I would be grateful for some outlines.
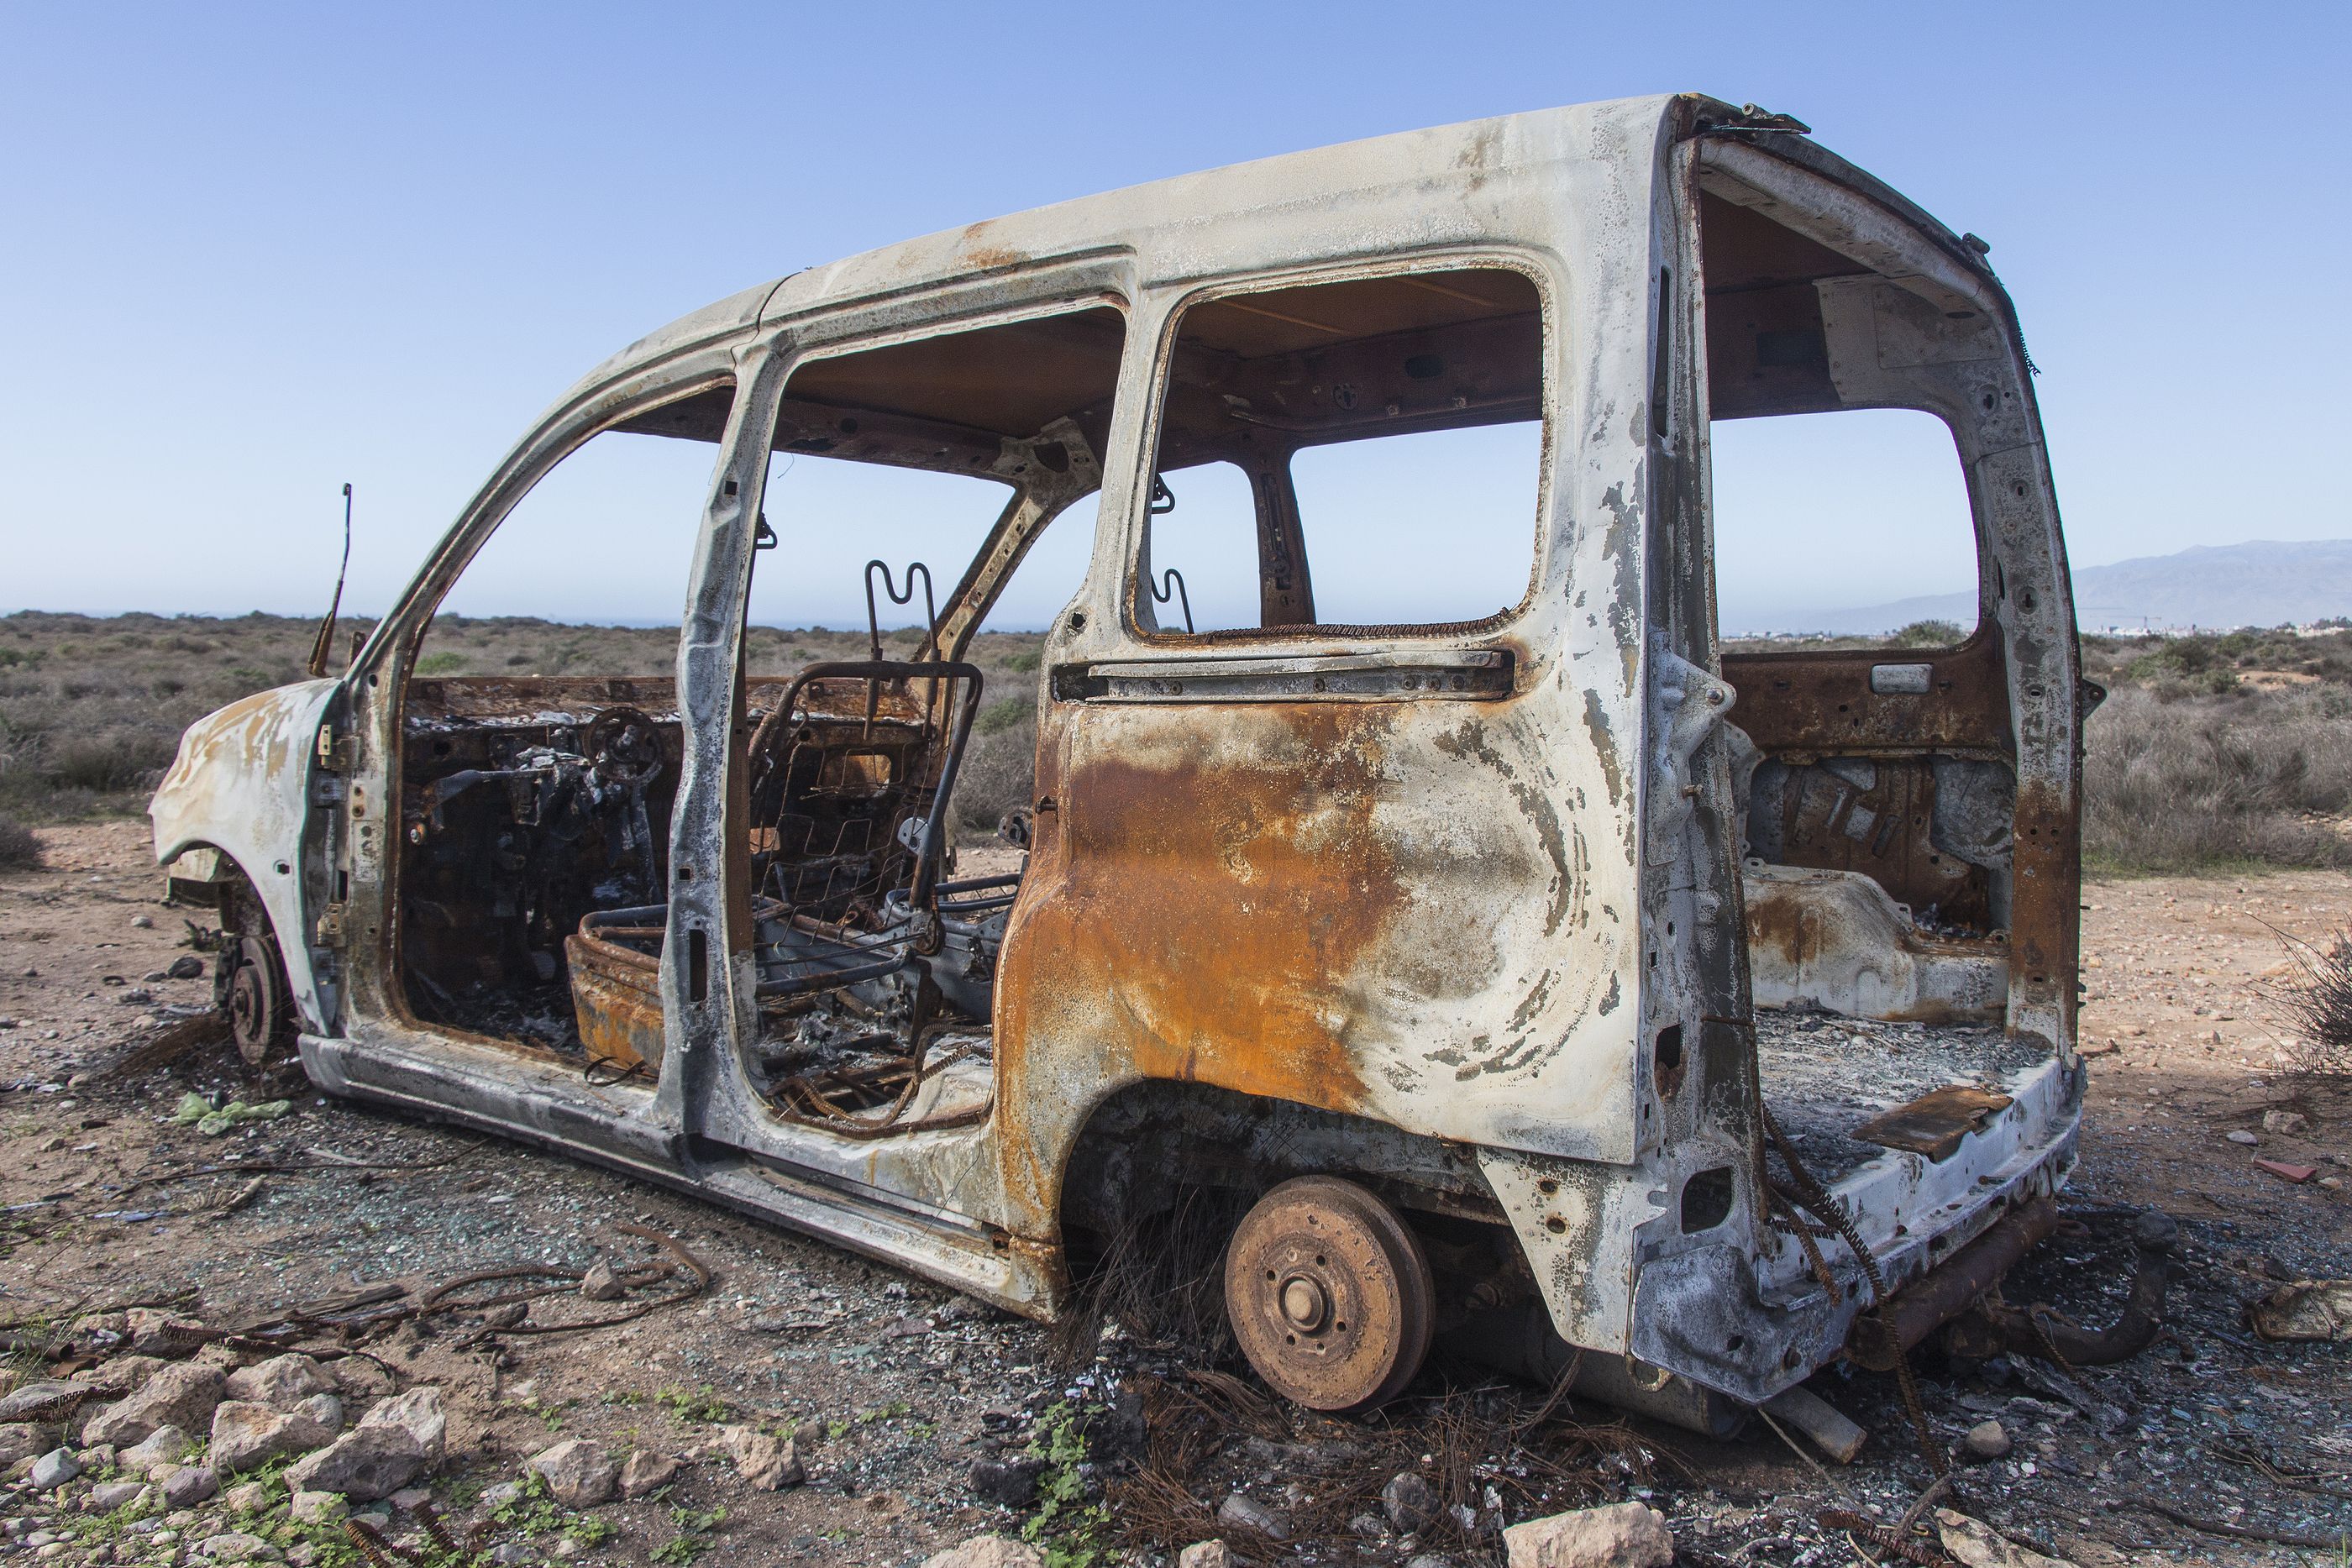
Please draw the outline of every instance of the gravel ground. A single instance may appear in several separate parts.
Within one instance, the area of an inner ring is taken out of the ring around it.
[[[1852,1467],[1795,1453],[1761,1426],[1725,1445],[1577,1407],[1539,1421],[1541,1396],[1439,1359],[1408,1397],[1373,1419],[1341,1423],[1276,1406],[1229,1361],[1112,1322],[1072,1343],[896,1272],[678,1195],[531,1151],[320,1099],[294,1075],[256,1076],[217,1048],[141,1078],[77,1082],[208,995],[208,980],[147,980],[187,953],[133,822],[46,830],[51,866],[0,880],[0,1318],[19,1321],[168,1297],[209,1325],[238,1326],[356,1286],[401,1283],[415,1296],[465,1271],[524,1263],[572,1270],[660,1257],[626,1222],[675,1238],[717,1276],[703,1295],[609,1329],[477,1341],[476,1312],[410,1323],[368,1343],[375,1385],[433,1383],[449,1403],[448,1460],[431,1483],[433,1500],[460,1522],[488,1516],[481,1494],[562,1438],[673,1454],[687,1465],[661,1497],[541,1517],[539,1535],[492,1523],[499,1560],[636,1563],[816,1561],[904,1564],[982,1531],[1019,1531],[1041,1509],[990,1501],[973,1476],[1016,1495],[1034,1470],[1066,1481],[1067,1502],[1038,1529],[1079,1555],[1089,1540],[1136,1556],[1217,1532],[1258,1562],[1403,1563],[1433,1552],[1461,1566],[1500,1559],[1494,1527],[1568,1505],[1639,1496],[1666,1513],[1685,1563],[1848,1563],[1854,1549],[1816,1521],[1824,1508],[1898,1516],[1929,1479],[1889,1377],[1822,1374],[1812,1386],[1872,1433]],[[2076,1563],[2289,1563],[2337,1557],[2184,1529],[2149,1502],[2273,1533],[2352,1530],[2352,1364],[2347,1346],[2258,1343],[2241,1322],[2243,1305],[2284,1277],[2347,1275],[2344,1188],[2286,1183],[2252,1165],[2261,1155],[2346,1171],[2345,1095],[2282,1076],[2263,991],[2281,955],[2272,925],[2319,935],[2352,911],[2352,878],[2310,873],[2248,881],[2104,883],[2086,894],[2092,1091],[2074,1206],[2159,1205],[2180,1220],[2185,1240],[2169,1333],[2126,1365],[2074,1372],[2016,1357],[1964,1376],[1923,1354],[1920,1384],[1940,1444],[1996,1418],[2015,1442],[2006,1458],[1958,1467],[1967,1511]],[[70,1563],[155,1561],[236,1522],[223,1502],[113,1526],[16,1483],[0,1491],[1,1552]],[[2097,1323],[2111,1318],[2129,1266],[2116,1242],[2060,1237],[2026,1261],[2005,1291]],[[772,1493],[745,1483],[721,1448],[729,1423],[795,1433],[807,1482]],[[169,1118],[185,1093],[292,1102],[286,1114],[209,1138]],[[1401,1470],[1470,1514],[1392,1524],[1377,1494]],[[533,1303],[531,1322],[562,1322],[601,1309],[568,1294]],[[301,1166],[264,1175],[188,1175],[212,1164]],[[2303,1114],[2301,1132],[2264,1131],[2266,1111]]]

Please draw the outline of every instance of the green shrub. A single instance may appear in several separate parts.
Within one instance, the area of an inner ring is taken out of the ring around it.
[[[1035,710],[1035,704],[1030,698],[1015,696],[998,699],[986,705],[976,716],[974,727],[981,735],[994,735],[1031,722]]]
[[[1895,632],[1890,641],[1893,646],[1907,648],[1950,647],[1963,642],[1969,633],[1956,622],[1941,619],[1925,619],[1909,623]]]

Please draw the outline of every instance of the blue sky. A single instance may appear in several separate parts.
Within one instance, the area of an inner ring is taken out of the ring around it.
[[[1689,88],[1797,113],[1831,146],[1991,246],[2029,332],[2074,559],[2088,564],[2243,538],[2352,536],[2332,455],[2345,442],[2347,329],[2332,261],[2348,249],[2338,156],[2310,116],[2341,91],[2352,7],[2312,5],[1427,6],[1027,6],[1001,19],[972,6],[6,6],[0,18],[0,278],[7,346],[0,384],[0,608],[315,612],[332,580],[341,483],[360,487],[351,602],[381,610],[512,440],[580,372],[652,326],[761,279],[872,246],[1104,188],[1337,141],[1551,104]],[[1752,427],[1725,439],[1725,592],[1760,609],[1873,602],[1949,586],[1957,479],[1913,434],[1889,428],[1781,437]],[[667,573],[564,585],[538,613],[666,619]],[[851,543],[772,603],[784,621],[862,619]],[[952,581],[954,529],[908,523],[907,545]],[[1864,521],[1893,516],[1913,538],[1864,539]],[[1409,589],[1418,552],[1399,541],[1394,578]],[[1736,500],[1754,543],[1731,537]]]

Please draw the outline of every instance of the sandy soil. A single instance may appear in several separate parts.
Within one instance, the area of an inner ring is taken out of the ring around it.
[[[1095,1361],[1055,1371],[1047,1333],[879,1267],[685,1197],[543,1155],[320,1099],[293,1074],[257,1077],[219,1049],[128,1082],[89,1076],[178,1010],[207,1004],[211,981],[149,979],[186,954],[184,912],[164,906],[141,823],[106,822],[46,830],[51,866],[0,878],[0,1317],[12,1321],[196,1291],[186,1310],[231,1324],[361,1284],[431,1285],[465,1270],[526,1260],[573,1268],[651,1255],[614,1224],[638,1221],[690,1247],[719,1276],[704,1299],[616,1328],[467,1346],[460,1326],[371,1343],[393,1377],[439,1383],[452,1402],[451,1456],[434,1493],[462,1517],[475,1494],[561,1437],[662,1449],[690,1461],[671,1494],[596,1510],[616,1532],[593,1548],[526,1542],[506,1560],[678,1561],[680,1534],[700,1535],[719,1560],[903,1563],[984,1529],[1017,1530],[1024,1516],[975,1496],[971,1465],[1022,1446],[1039,1410],[1178,1366],[1164,1349],[1107,1340]],[[1922,1358],[1923,1391],[1944,1439],[1991,1416],[2017,1438],[2011,1456],[1960,1476],[1972,1512],[2083,1563],[2305,1561],[2298,1552],[2187,1531],[2143,1506],[2148,1498],[2263,1530],[2330,1533],[2352,1524],[2346,1497],[2283,1485],[2249,1460],[2352,1494],[2352,1346],[2257,1344],[2239,1323],[2242,1304],[2279,1278],[2347,1274],[2347,1097],[2282,1073],[2276,1010],[2264,993],[2284,975],[2280,931],[2318,938],[2352,922],[2352,876],[2285,874],[2218,881],[2097,883],[2085,894],[2091,1097],[2074,1204],[2159,1206],[2183,1221],[2184,1263],[2167,1339],[2131,1364],[2076,1375],[2021,1361],[1964,1378]],[[1888,1378],[1823,1374],[1814,1387],[1873,1431],[1859,1463],[1821,1469],[1760,1429],[1728,1446],[1643,1430],[1644,1466],[1590,1469],[1588,1496],[1643,1495],[1666,1512],[1688,1562],[1851,1563],[1851,1548],[1813,1521],[1826,1506],[1898,1515],[1927,1479]],[[1414,1433],[1415,1409],[1458,1408],[1475,1375],[1441,1365],[1384,1421],[1357,1427],[1284,1414],[1289,1443],[1234,1432],[1192,1479],[1207,1508],[1238,1487],[1278,1508],[1317,1504],[1316,1453]],[[2120,1287],[2122,1260],[2086,1242],[2054,1242],[2026,1263],[2007,1291],[2099,1322]],[[719,1420],[795,1427],[807,1447],[808,1485],[771,1494],[742,1484],[717,1448]],[[208,1139],[167,1117],[186,1090],[295,1101],[289,1114]],[[1297,1541],[1275,1552],[1294,1560],[1402,1563],[1425,1544],[1388,1535]],[[66,1517],[20,1488],[0,1492],[14,1552],[32,1528],[60,1535]],[[189,1174],[226,1160],[296,1164],[226,1212],[249,1177]],[[2318,1166],[2327,1180],[2294,1186],[2255,1166],[2256,1156]],[[686,1530],[672,1511],[723,1509],[711,1531]],[[126,1545],[97,1558],[77,1543],[66,1561],[152,1561]],[[2307,1132],[2263,1131],[2273,1110],[2301,1112]],[[173,1534],[225,1530],[215,1509],[190,1515]],[[1516,1500],[1539,1491],[1504,1466],[1495,1479]],[[1454,1542],[1457,1563],[1492,1554]]]

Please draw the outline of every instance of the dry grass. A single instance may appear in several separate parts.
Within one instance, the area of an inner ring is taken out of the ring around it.
[[[2352,863],[2352,629],[2310,636],[2283,632],[2084,641],[2084,672],[2112,692],[2089,726],[2084,820],[2085,859],[2094,868],[2125,874]],[[187,724],[229,700],[300,677],[314,627],[294,617],[91,617],[26,612],[0,618],[0,812],[30,823],[142,810]],[[421,662],[430,674],[667,674],[675,668],[676,637],[672,629],[571,625],[526,618],[451,619],[436,623]],[[1034,795],[1039,634],[982,633],[967,655],[984,671],[988,687],[953,810],[967,841],[990,838],[1002,816]],[[865,632],[753,627],[748,634],[751,674],[783,676],[814,661],[866,657]],[[1899,646],[1948,643],[1955,628],[1925,622],[1896,634]],[[887,652],[910,653],[919,634],[906,627],[886,635]],[[1822,648],[1868,645],[1848,638],[1818,642]]]
[[[2352,630],[2309,635],[2280,631],[2164,638],[2084,638],[2084,674],[2111,693],[2087,726],[2084,837],[2086,864],[2127,873],[2190,873],[2263,865],[2313,867],[2352,865]]]
[[[2318,1078],[2352,1079],[2352,931],[2338,935],[2327,947],[2290,938],[2287,944],[2295,976],[2273,993],[2273,998],[2296,1032],[2287,1049],[2293,1067],[2301,1073]]]
[[[2082,644],[2084,674],[2111,694],[2087,724],[2083,845],[2088,867],[2120,874],[2191,873],[2261,867],[2352,866],[2352,630],[2338,628],[2308,635],[2284,629],[2174,637],[2085,637]],[[1953,627],[1919,623],[1889,639],[1784,639],[1733,643],[1732,651],[1822,651],[1950,643]]]
[[[1186,1373],[1181,1382],[1141,1378],[1146,1439],[1131,1472],[1108,1483],[1107,1497],[1121,1545],[1141,1552],[1174,1552],[1192,1542],[1221,1536],[1245,1559],[1312,1558],[1343,1543],[1370,1547],[1356,1528],[1360,1519],[1384,1520],[1381,1493],[1398,1475],[1416,1475],[1435,1497],[1436,1512],[1416,1531],[1421,1551],[1444,1553],[1464,1563],[1500,1561],[1499,1531],[1507,1524],[1622,1498],[1674,1458],[1619,1422],[1587,1426],[1529,1390],[1496,1385],[1451,1389],[1397,1402],[1355,1422],[1337,1421],[1276,1404],[1236,1376],[1213,1371]],[[1269,1467],[1299,1490],[1295,1499],[1267,1499],[1289,1523],[1289,1539],[1279,1543],[1215,1515],[1223,1494],[1239,1481],[1257,1481]]]
[[[45,863],[44,845],[35,832],[8,816],[0,815],[0,870],[37,870]]]

